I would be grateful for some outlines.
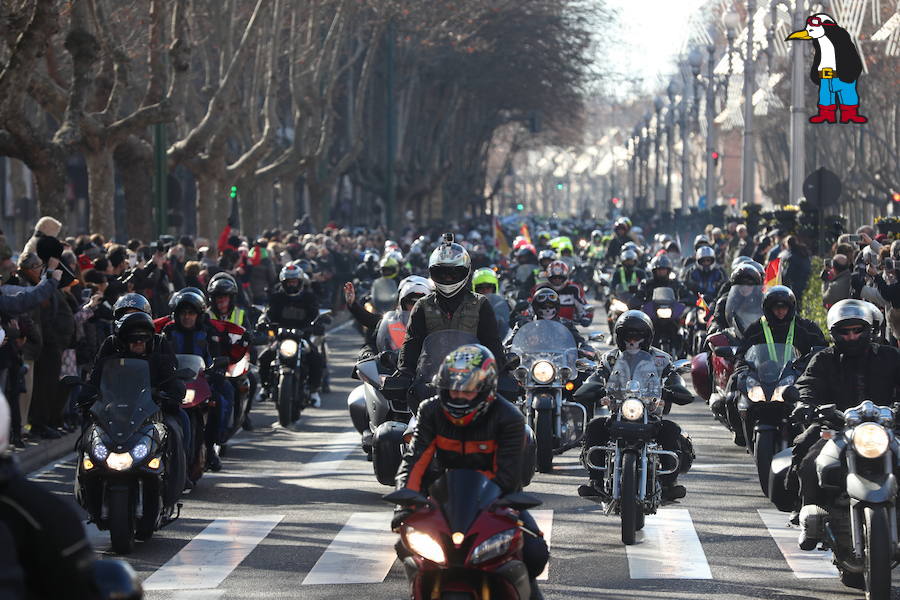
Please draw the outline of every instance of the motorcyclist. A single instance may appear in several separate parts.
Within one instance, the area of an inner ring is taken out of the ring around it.
[[[308,279],[300,268],[294,265],[284,266],[279,275],[279,282],[270,294],[268,308],[259,321],[265,325],[276,324],[281,327],[307,331],[311,328],[313,320],[318,316],[319,304],[317,297],[312,291],[304,288],[304,280]],[[314,345],[310,343],[308,352],[303,356],[307,362],[311,403],[316,407],[321,406],[321,398],[319,392],[324,373],[324,361]],[[274,375],[270,366],[275,357],[276,348],[272,346],[260,353],[259,361],[261,381],[266,388],[270,388],[274,383]]]
[[[398,375],[413,379],[423,344],[428,335],[437,331],[454,329],[475,335],[481,344],[487,347],[497,359],[498,363],[504,362],[495,314],[490,304],[484,296],[471,291],[470,281],[472,270],[469,254],[461,245],[454,242],[452,234],[445,234],[444,240],[432,253],[429,259],[429,275],[435,286],[435,292],[419,300],[412,309],[407,328],[407,335],[398,358]]]
[[[740,264],[733,269],[728,281],[721,288],[713,309],[714,315],[713,320],[713,324],[710,329],[710,333],[716,330],[721,331],[728,328],[729,324],[727,320],[726,307],[730,289],[735,286],[762,286],[763,282],[763,277],[761,272],[752,265],[746,264]]]
[[[355,268],[354,277],[358,282],[370,282],[380,276],[379,261],[379,257],[377,253],[371,250],[364,253],[362,262]]]
[[[394,255],[389,253],[382,258],[379,264],[379,276],[388,279],[398,279],[403,277],[406,275],[401,275],[401,265],[399,260]]]
[[[542,270],[534,246],[526,243],[515,251],[515,257],[517,265],[516,271],[517,277],[516,282],[519,291],[518,296],[519,299],[526,299],[536,284],[537,279]],[[520,272],[527,270],[521,268],[521,265],[527,265],[532,266],[523,280],[519,280]]]
[[[206,366],[212,366],[214,357],[227,356],[227,349],[230,345],[224,338],[225,334],[211,324],[206,311],[206,302],[202,292],[193,288],[184,288],[171,297],[170,304],[171,318],[161,326],[161,332],[170,342],[176,354],[192,354],[202,357]],[[204,374],[215,396],[217,410],[211,411],[210,423],[205,432],[206,458],[206,467],[215,472],[221,470],[221,462],[215,449],[215,444],[222,443],[234,402],[234,390],[222,373],[210,368]]]
[[[602,259],[606,252],[606,245],[603,234],[599,229],[596,229],[591,232],[589,245],[585,249],[583,253],[583,258],[593,264]]]
[[[608,244],[605,256],[605,260],[608,264],[612,264],[620,257],[620,253],[623,245],[629,241],[628,234],[631,227],[630,222],[625,218],[620,218],[615,223],[613,229],[613,237]]]
[[[684,278],[685,285],[691,292],[707,296],[714,297],[727,278],[723,270],[716,265],[715,250],[709,246],[702,246],[695,251],[696,264],[692,265],[686,272]]]
[[[521,490],[522,458],[524,447],[525,425],[523,414],[513,404],[496,394],[498,370],[494,355],[484,345],[472,344],[460,347],[449,354],[442,364],[434,380],[437,395],[423,401],[418,408],[416,430],[396,477],[397,487],[423,491],[447,469],[471,469],[483,472],[499,486],[505,495]],[[533,518],[527,511],[521,511],[519,516],[524,534],[523,559],[532,582],[533,598],[541,598],[534,581],[545,567],[549,554],[548,547]],[[410,513],[409,509],[397,509],[391,527],[395,530]],[[407,555],[406,549],[399,542],[396,547],[401,560]]]
[[[745,360],[746,353],[753,345],[768,344],[770,356],[776,354],[775,343],[794,347],[801,356],[807,354],[812,348],[827,345],[823,334],[815,322],[798,316],[796,309],[796,300],[792,291],[787,286],[773,286],[764,293],[762,304],[763,316],[746,328],[736,354],[734,371],[727,385],[726,406],[729,422],[734,424],[740,422],[737,410],[737,392],[746,377],[749,366]],[[739,446],[745,446],[743,427],[733,427],[734,443]],[[791,357],[776,357],[785,363]]]
[[[620,266],[613,272],[611,280],[614,292],[619,293],[636,293],[639,282],[646,277],[645,272],[637,267],[638,256],[636,251],[629,248],[623,251],[620,257]]]
[[[177,368],[177,361],[171,345],[164,336],[156,334],[153,321],[147,311],[149,306],[139,308],[119,306],[117,302],[118,316],[115,325],[115,334],[108,337],[103,343],[95,359],[87,380],[90,385],[82,388],[77,403],[83,414],[87,413],[96,399],[102,380],[104,366],[107,361],[123,358],[139,358],[148,361],[150,379],[154,399],[162,409],[164,423],[171,436],[169,488],[167,496],[168,504],[174,504],[184,487],[186,474],[187,448],[191,448],[191,433],[189,416],[181,409],[181,402],[185,394],[185,386],[175,375]],[[134,297],[125,302],[138,303]]]
[[[835,345],[818,352],[812,357],[805,371],[795,383],[800,399],[791,418],[800,425],[808,425],[819,406],[833,405],[836,410],[845,411],[868,399],[877,405],[889,406],[894,402],[900,389],[900,350],[894,347],[873,343],[873,323],[870,305],[864,301],[852,299],[837,301],[829,310],[825,319]],[[801,501],[800,521],[801,531],[798,542],[802,550],[813,550],[819,541],[812,536],[820,528],[810,520],[816,518],[817,506],[826,507],[830,495],[819,488],[815,461],[828,441],[820,436],[822,426],[813,422],[794,440],[793,463],[798,472]]]
[[[653,290],[662,287],[667,287],[672,289],[677,300],[681,302],[689,303],[689,292],[678,280],[672,277],[672,262],[665,254],[661,254],[654,257],[649,264],[650,276],[642,280],[638,286],[636,297],[642,303],[651,300],[653,295]]]
[[[538,285],[538,289],[549,287],[555,290],[559,296],[560,304],[560,316],[583,326],[589,326],[593,316],[585,297],[582,287],[569,279],[570,270],[567,264],[561,261],[555,261],[547,267],[547,283]]]
[[[533,320],[554,320],[560,322],[567,327],[572,334],[579,348],[586,341],[578,331],[576,325],[570,320],[560,316],[561,306],[559,294],[553,288],[546,287],[537,289],[532,299],[530,314],[518,315],[515,323],[513,335],[508,339],[512,340],[516,332],[523,325]]]
[[[493,269],[485,267],[475,270],[473,274],[472,281],[473,290],[477,293],[484,295],[498,293],[499,285],[499,280]]]
[[[651,346],[654,333],[652,320],[642,311],[630,310],[620,315],[615,325],[615,338],[618,348],[603,353],[598,369],[588,380],[606,383],[618,360],[625,360],[631,372],[640,360],[639,351],[643,350],[651,354],[662,383],[662,399],[668,404],[673,403],[681,405],[689,404],[693,399],[693,395],[685,386],[681,377],[674,368],[671,357],[666,353]],[[661,419],[654,439],[663,449],[676,452],[679,458],[679,470],[671,475],[660,475],[659,480],[663,488],[663,499],[670,500],[682,499],[686,494],[685,488],[677,483],[678,474],[688,472],[694,458],[693,446],[689,437],[683,434],[681,429],[673,420]],[[587,469],[588,451],[592,446],[605,445],[610,441],[609,426],[609,417],[600,416],[590,421],[584,435],[581,460]],[[589,469],[590,483],[578,487],[579,495],[585,497],[601,497],[605,502],[610,500],[603,488],[603,473]],[[664,456],[663,465],[668,461]]]
[[[700,234],[695,237],[693,243],[693,252],[684,257],[682,261],[682,268],[686,271],[692,266],[696,264],[696,252],[702,247],[711,247],[711,243],[705,234]],[[714,251],[712,255],[716,255]]]
[[[254,329],[253,322],[248,311],[237,305],[236,300],[239,294],[239,288],[236,281],[227,275],[212,279],[207,288],[207,294],[210,300],[210,305],[208,311],[210,318],[230,323],[244,329],[245,334],[248,339],[252,337]],[[249,413],[252,408],[252,402],[258,383],[254,371],[248,371],[247,378],[250,387],[247,397],[248,405],[242,427],[250,432],[253,428]],[[235,389],[235,394],[239,393]]]

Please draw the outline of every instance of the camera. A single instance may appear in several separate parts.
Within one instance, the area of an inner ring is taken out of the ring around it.
[[[831,258],[827,258],[825,259],[824,260],[824,269],[828,269],[832,268],[833,263]]]

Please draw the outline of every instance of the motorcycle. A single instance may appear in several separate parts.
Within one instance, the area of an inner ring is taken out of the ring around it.
[[[152,395],[149,367],[146,360],[125,358],[107,361],[104,368],[97,399],[90,409],[91,421],[79,441],[79,457],[76,469],[76,498],[101,530],[109,530],[113,550],[120,555],[133,551],[135,539],[148,540],[158,530],[177,518],[181,507],[170,490],[177,489],[180,494],[183,482],[169,482],[171,461],[177,460],[169,443],[169,433],[162,419],[160,410]]]
[[[400,526],[401,543],[408,553],[402,563],[410,584],[410,599],[421,600],[434,598],[487,600],[494,598],[525,600],[531,597],[531,585],[522,554],[524,532],[518,517],[520,511],[539,505],[540,501],[529,495],[521,492],[501,496],[500,488],[480,472],[468,470],[448,470],[431,486],[429,498],[412,490],[401,489],[383,497],[384,501],[416,510]]]
[[[604,506],[606,515],[619,514],[621,521],[621,539],[625,545],[635,544],[636,531],[643,529],[646,515],[655,514],[662,501],[662,487],[657,476],[675,473],[679,466],[679,458],[675,452],[662,449],[653,440],[657,425],[665,409],[660,378],[651,353],[642,350],[638,354],[638,360],[632,373],[624,360],[618,361],[606,385],[607,393],[606,402],[610,411],[609,427],[610,441],[608,445],[590,447],[585,454],[585,463],[588,468],[603,472],[605,491],[611,501]],[[660,458],[664,456],[674,459],[673,468],[663,469]],[[679,361],[674,364],[678,370],[686,369],[687,361]],[[598,465],[594,458],[598,454],[604,458]]]
[[[704,352],[706,347],[707,330],[708,324],[712,315],[712,309],[708,302],[713,298],[708,299],[699,293],[697,300],[694,306],[687,307],[684,319],[684,325],[689,346],[689,352],[693,357]]]
[[[816,528],[815,534],[825,548],[833,551],[833,559],[844,585],[865,590],[867,600],[885,600],[891,597],[891,572],[900,557],[897,522],[897,482],[894,474],[900,454],[900,446],[894,432],[896,408],[879,406],[868,400],[844,412],[835,410],[834,405],[820,406],[813,420],[824,426],[822,437],[828,440],[816,460],[819,488],[829,492],[832,499],[827,508],[819,508],[807,523]],[[791,466],[791,448],[780,453],[773,462],[769,488],[772,492],[771,498],[780,510],[790,512],[795,506],[784,490],[784,483]]]
[[[186,382],[186,393],[181,406],[188,415],[190,424],[190,446],[187,450],[187,476],[190,481],[195,482],[201,478],[206,466],[206,456],[205,433],[210,418],[209,411],[213,407],[212,390],[204,374],[207,369],[202,357],[189,354],[176,355],[179,371],[190,372],[191,375]],[[225,357],[217,357],[211,368],[223,368],[229,359]]]
[[[518,364],[512,374],[524,392],[517,401],[536,437],[537,470],[541,472],[552,472],[553,455],[561,453],[577,445],[582,437],[587,421],[587,409],[581,404],[569,401],[578,375],[577,367],[578,351],[574,338],[566,326],[556,321],[548,320],[536,320],[525,324],[517,331],[512,340],[510,350]]]
[[[635,290],[624,290],[618,286],[609,294],[606,300],[606,305],[607,323],[610,335],[610,344],[615,345],[615,324],[621,314],[627,311],[634,298],[636,287]]]
[[[682,318],[686,309],[685,305],[677,300],[673,289],[668,287],[658,287],[653,290],[651,300],[642,306],[642,311],[650,317],[654,326],[654,335],[653,346],[669,354],[674,358],[679,358],[683,355],[685,335],[682,325]]]
[[[348,396],[348,405],[354,425],[362,435],[361,444],[373,466],[377,480],[384,485],[392,485],[402,457],[401,448],[408,425],[413,415],[405,402],[386,398],[382,393],[383,378],[396,370],[396,353],[402,345],[409,316],[408,311],[390,311],[384,315],[376,335],[377,347],[381,351],[381,355],[359,360],[352,376],[364,382]]]
[[[273,374],[277,375],[277,381],[273,395],[277,409],[279,423],[284,427],[290,426],[299,419],[301,411],[311,404],[308,373],[304,356],[311,352],[313,344],[324,343],[324,327],[330,320],[330,311],[321,311],[308,329],[286,328],[273,324],[269,325],[278,348],[272,364]],[[315,341],[308,339],[310,331],[314,335]]]

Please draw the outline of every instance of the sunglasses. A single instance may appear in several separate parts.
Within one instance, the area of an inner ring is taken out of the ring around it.
[[[842,328],[835,333],[842,336],[847,335],[860,335],[865,331],[864,327],[849,327],[847,328]]]
[[[814,27],[830,25],[831,26],[835,26],[835,23],[829,21],[825,21],[818,17],[808,17],[806,21],[807,24]]]

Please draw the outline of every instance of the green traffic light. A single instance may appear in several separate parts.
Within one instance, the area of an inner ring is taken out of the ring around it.
[[[516,207],[518,211],[519,210],[520,211],[524,209],[524,205],[522,203],[518,203]]]
[[[564,188],[564,184],[562,183],[557,183],[556,186],[557,190],[563,190]]]
[[[237,196],[237,186],[231,186],[230,191],[230,197],[232,198],[236,198]]]

